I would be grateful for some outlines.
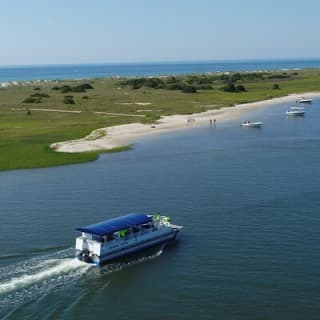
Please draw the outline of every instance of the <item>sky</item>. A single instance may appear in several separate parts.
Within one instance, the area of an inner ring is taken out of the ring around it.
[[[320,26],[320,1],[316,0],[228,0],[85,0],[12,0],[0,2],[0,66],[15,65],[60,64],[175,61],[197,61],[216,60],[320,58],[320,42],[317,37]]]

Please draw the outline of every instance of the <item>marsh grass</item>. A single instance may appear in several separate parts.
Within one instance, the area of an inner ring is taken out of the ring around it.
[[[34,110],[35,104],[23,103],[24,100],[34,94],[35,86],[31,85],[16,86],[0,89],[0,170],[44,167],[91,161],[96,160],[99,154],[107,151],[82,153],[58,153],[50,149],[49,145],[56,142],[81,138],[99,128],[135,122],[153,123],[163,115],[182,114],[189,114],[244,103],[284,96],[293,93],[300,93],[320,90],[320,70],[301,70],[290,74],[289,78],[270,79],[264,75],[264,80],[259,78],[243,80],[237,80],[235,84],[244,86],[248,92],[231,93],[220,90],[224,82],[218,79],[212,82],[210,90],[199,90],[195,93],[184,93],[178,90],[156,89],[143,87],[137,90],[121,85],[124,80],[106,79],[96,79],[89,82],[93,88],[84,92],[72,92],[74,104],[64,104],[64,93],[51,89],[58,84],[51,82],[36,84],[43,94],[48,96],[35,106],[40,109],[54,109],[70,111],[81,111],[81,113],[69,113]],[[58,85],[80,86],[82,81],[61,81]],[[128,150],[132,147],[128,146],[111,150],[111,152]],[[96,114],[95,112],[117,113],[122,115],[110,115]],[[272,90],[274,83],[278,83],[280,89]],[[143,118],[125,116],[126,114],[144,116]],[[181,81],[188,81],[188,76],[180,76]],[[150,103],[145,107],[136,103]],[[89,98],[83,99],[84,95]]]

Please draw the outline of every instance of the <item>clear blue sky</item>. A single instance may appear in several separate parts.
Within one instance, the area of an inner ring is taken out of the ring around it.
[[[320,42],[317,35],[320,30],[320,0],[244,0],[240,1],[208,0],[75,0],[11,0],[0,2],[0,24],[1,30],[0,65],[57,64],[114,62],[132,62],[198,60],[305,58],[320,58]]]

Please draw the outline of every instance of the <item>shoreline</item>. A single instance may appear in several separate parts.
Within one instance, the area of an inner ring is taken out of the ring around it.
[[[117,148],[126,146],[130,144],[134,144],[140,138],[177,130],[188,129],[202,126],[209,123],[210,119],[216,119],[217,122],[227,122],[238,118],[247,112],[285,102],[293,102],[304,96],[320,97],[320,92],[309,92],[300,94],[292,94],[282,97],[274,98],[250,103],[238,104],[233,106],[210,110],[200,113],[177,115],[163,116],[152,125],[148,124],[135,123],[108,127],[94,130],[86,137],[74,140],[53,143],[49,146],[56,152],[75,153],[98,151],[102,152],[106,150],[110,151]],[[187,121],[191,116],[192,122]]]

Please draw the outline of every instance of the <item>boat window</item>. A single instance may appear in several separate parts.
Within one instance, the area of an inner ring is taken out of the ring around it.
[[[108,241],[112,241],[114,239],[114,235],[113,234],[109,234],[109,236],[108,234],[106,240]]]

